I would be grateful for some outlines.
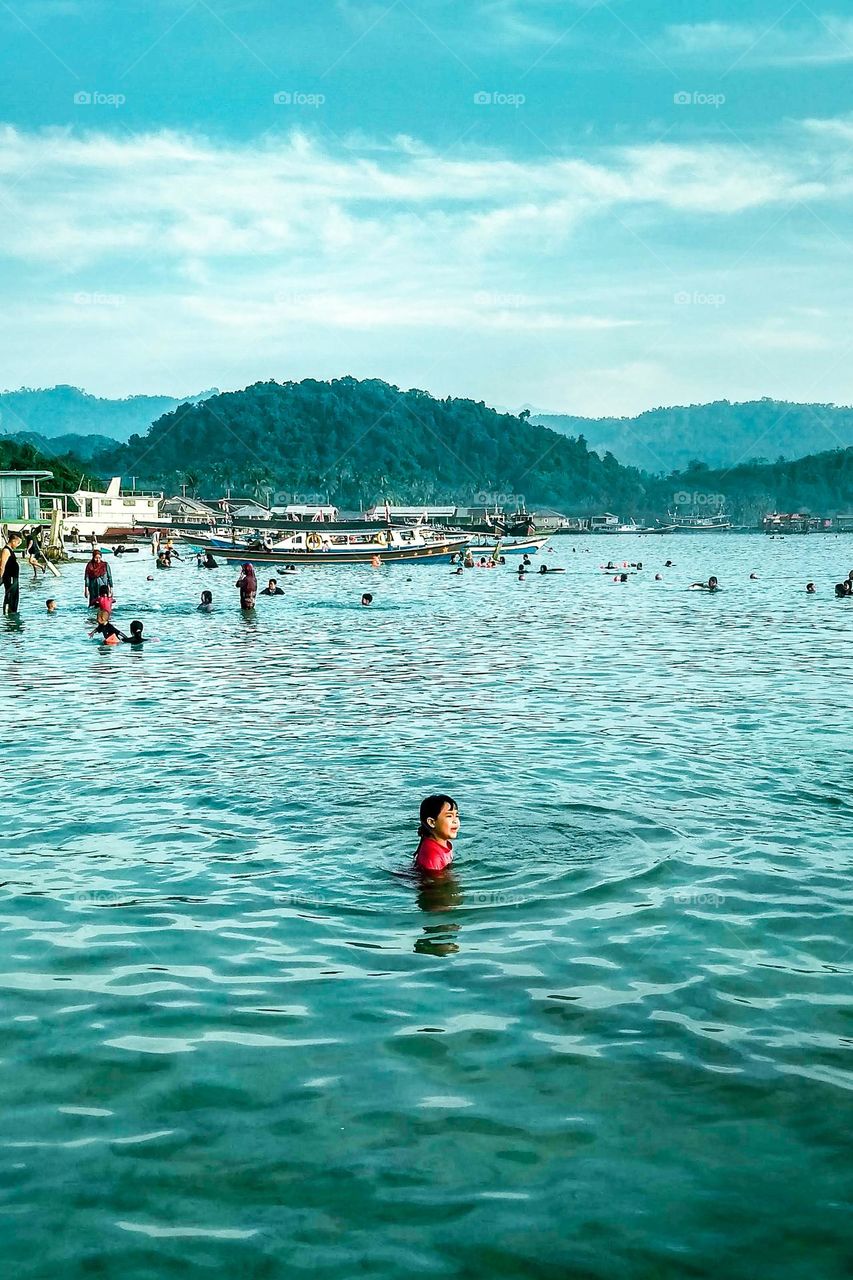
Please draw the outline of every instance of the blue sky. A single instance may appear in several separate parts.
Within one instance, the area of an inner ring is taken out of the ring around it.
[[[78,384],[101,395],[234,388],[262,378],[366,376],[500,405],[593,414],[630,413],[661,404],[762,396],[851,403],[850,275],[853,190],[853,14],[843,5],[555,0],[277,0],[0,0],[0,35],[8,72],[0,88],[0,386]]]

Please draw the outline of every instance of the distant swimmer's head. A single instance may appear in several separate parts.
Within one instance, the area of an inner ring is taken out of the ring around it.
[[[277,583],[275,578],[270,578],[268,581],[268,587],[273,589],[277,588]]]
[[[153,575],[147,575],[146,580],[146,581],[150,581],[149,582],[154,580]]]
[[[816,593],[816,587],[813,582],[808,582],[806,585],[806,593]]]
[[[626,583],[628,580],[628,574],[624,572],[619,575],[619,581],[622,583]]]
[[[99,608],[97,611],[97,620],[98,624],[104,624],[110,621],[110,611],[104,608]]]
[[[548,571],[548,567],[544,564],[543,563],[540,567],[539,572],[541,574],[546,574]]]
[[[758,576],[755,572],[753,572],[749,574],[750,580],[757,580]]]
[[[204,590],[201,594],[201,603],[207,605],[212,604],[213,600],[213,596],[211,590]]]
[[[50,613],[55,612],[56,608],[56,604],[55,599],[51,598],[46,601],[46,610]]]
[[[655,576],[655,580],[662,580],[662,576],[660,573],[656,573]]]
[[[711,576],[709,579],[708,586],[710,590],[715,590],[718,586],[718,580],[716,576]]]
[[[837,597],[842,597],[847,595],[847,589],[845,583],[841,582],[835,584],[835,593]]]
[[[143,634],[143,623],[138,620],[133,620],[130,624],[129,631],[132,639],[141,639]]]
[[[673,562],[671,560],[667,560],[664,567],[671,567],[673,566]]]
[[[455,839],[460,825],[458,806],[452,797],[442,794],[427,796],[420,804],[418,833],[421,838],[433,837],[445,842]]]
[[[373,595],[370,593],[363,593],[361,599],[361,606],[368,606],[372,604],[373,600]]]

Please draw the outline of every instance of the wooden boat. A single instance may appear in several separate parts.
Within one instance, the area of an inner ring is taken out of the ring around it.
[[[201,550],[227,562],[250,562],[254,564],[290,564],[301,566],[384,563],[432,563],[447,562],[457,553],[468,548],[469,536],[445,535],[433,529],[388,527],[376,530],[352,529],[348,531],[324,531],[317,525],[274,542],[268,541],[264,544],[239,540],[207,539],[198,544]]]

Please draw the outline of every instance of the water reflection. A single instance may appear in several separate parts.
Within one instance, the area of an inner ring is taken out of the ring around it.
[[[462,888],[454,874],[446,872],[440,877],[420,877],[417,895],[417,903],[421,910],[430,913],[444,912],[461,905],[464,901]],[[423,926],[422,937],[417,938],[414,945],[415,952],[442,956],[458,952],[460,947],[453,937],[459,934],[461,926],[458,922],[448,921],[443,923]]]

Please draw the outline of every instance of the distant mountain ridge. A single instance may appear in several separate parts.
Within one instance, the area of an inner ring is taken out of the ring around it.
[[[700,460],[712,469],[731,467],[744,462],[776,462],[780,457],[791,459],[853,445],[853,408],[828,404],[801,404],[767,398],[740,403],[723,400],[707,404],[654,408],[631,418],[591,418],[562,414],[534,414],[531,420],[569,437],[583,435],[590,448],[600,453],[610,452],[621,463],[656,475],[686,468],[693,460]]]
[[[58,436],[84,436],[97,435],[124,442],[134,433],[143,432],[157,419],[184,404],[194,404],[219,393],[216,389],[181,398],[166,396],[136,395],[120,399],[98,398],[74,386],[59,385],[49,388],[25,388],[0,392],[0,435],[34,434],[50,440]]]

